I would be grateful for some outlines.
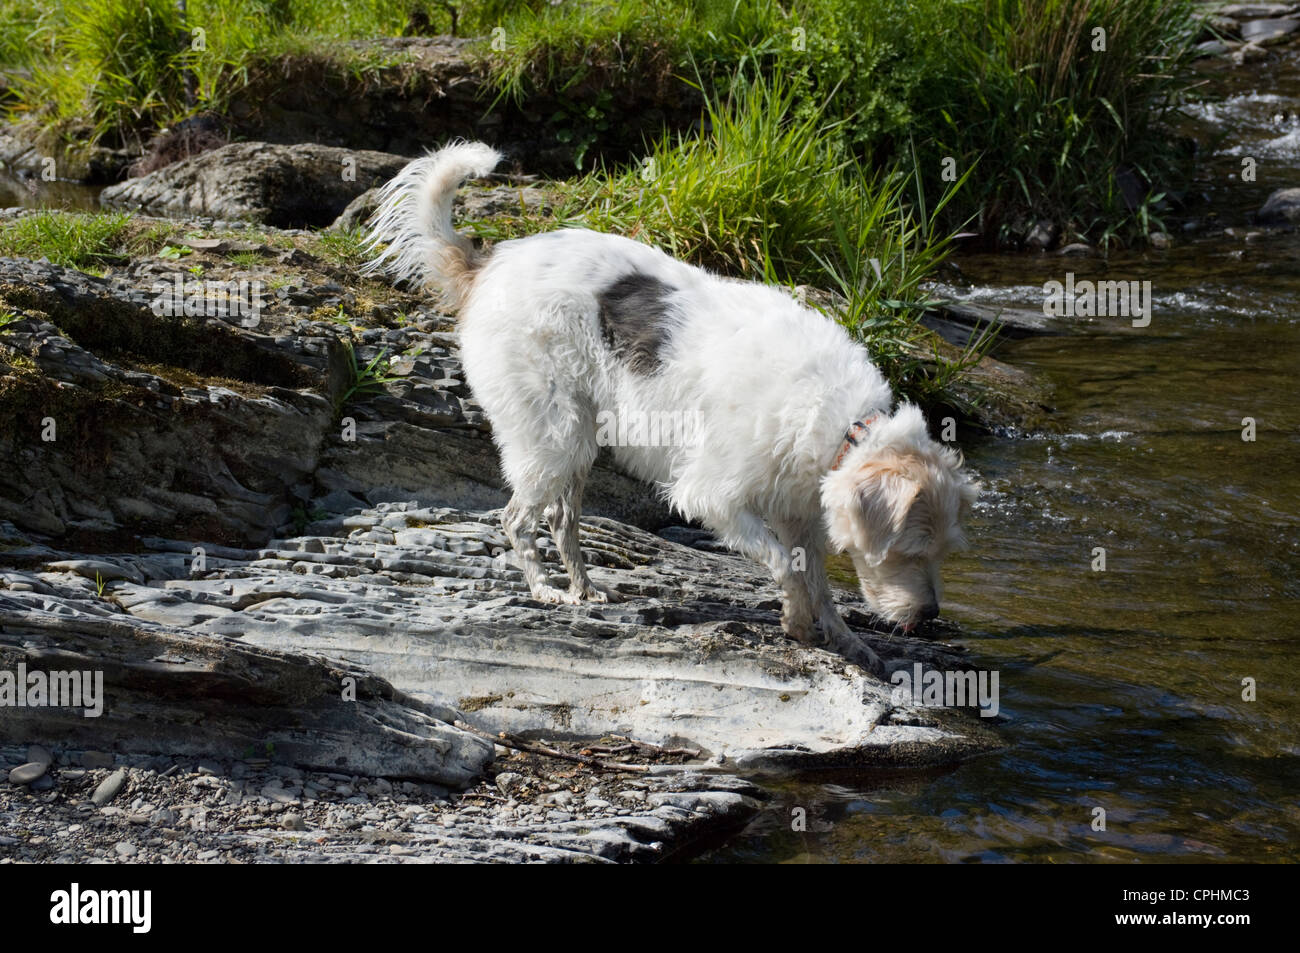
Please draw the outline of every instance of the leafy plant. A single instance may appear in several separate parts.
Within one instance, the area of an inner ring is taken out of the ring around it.
[[[356,396],[371,395],[382,391],[384,385],[401,380],[400,376],[387,374],[391,362],[388,358],[388,349],[384,348],[367,364],[363,367],[359,364],[354,345],[348,340],[345,345],[347,351],[351,373],[351,383],[339,398],[338,407],[343,407]]]

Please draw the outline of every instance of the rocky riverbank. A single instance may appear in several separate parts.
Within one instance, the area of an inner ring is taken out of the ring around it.
[[[546,606],[533,602],[509,556],[496,509],[505,502],[487,424],[462,380],[453,325],[423,298],[358,276],[355,257],[323,232],[208,220],[131,219],[151,248],[98,265],[101,276],[30,259],[0,261],[0,672],[100,672],[103,713],[90,719],[73,707],[5,707],[0,727],[9,786],[0,788],[0,860],[659,860],[745,822],[763,793],[739,775],[843,765],[902,767],[953,763],[999,744],[979,717],[895,703],[885,684],[847,659],[791,643],[779,630],[779,598],[765,572],[675,521],[650,491],[603,460],[588,487],[582,546],[596,579],[628,597],[612,605]],[[890,666],[961,667],[960,653],[941,644],[878,633],[846,597],[848,621]],[[472,208],[515,203],[517,186],[467,191]],[[258,282],[257,309],[246,312],[230,291]]]

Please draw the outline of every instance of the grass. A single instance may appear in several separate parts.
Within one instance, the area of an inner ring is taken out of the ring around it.
[[[1188,90],[1192,43],[1197,35],[1192,6],[1184,0],[980,0],[958,6],[951,50],[918,87],[918,136],[924,168],[937,169],[945,156],[953,156],[959,169],[976,169],[959,211],[974,213],[983,233],[1007,241],[1023,233],[1038,218],[1063,225],[1067,239],[1092,240],[1104,245],[1163,229],[1157,215],[1167,191],[1186,181],[1189,153],[1170,139],[1162,124]],[[1133,184],[1127,197],[1119,185],[1125,177]]]
[[[349,361],[351,381],[349,386],[338,399],[337,407],[339,411],[356,397],[369,396],[382,392],[384,385],[401,380],[400,376],[389,375],[388,370],[391,363],[386,348],[382,350],[364,367],[359,364],[354,347],[349,339],[345,344]]]
[[[81,269],[95,268],[122,258],[131,234],[129,213],[67,213],[43,211],[0,223],[0,256],[38,259],[44,256],[55,264]]]
[[[315,234],[309,250],[314,255],[337,265],[355,268],[369,260],[370,256],[365,247],[365,229],[360,227],[322,230]]]

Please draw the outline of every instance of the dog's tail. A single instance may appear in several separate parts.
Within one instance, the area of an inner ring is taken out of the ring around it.
[[[488,174],[502,158],[496,150],[482,143],[456,142],[411,162],[381,189],[379,206],[371,217],[365,247],[373,253],[384,243],[388,245],[365,266],[365,272],[386,271],[396,280],[406,279],[420,285],[436,285],[442,306],[458,308],[466,298],[482,257],[469,239],[457,233],[452,227],[451,214],[455,191],[464,179]]]

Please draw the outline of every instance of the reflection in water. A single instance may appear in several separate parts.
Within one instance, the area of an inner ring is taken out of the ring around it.
[[[95,210],[99,208],[98,196],[103,187],[87,185],[76,182],[57,181],[47,182],[35,177],[14,177],[0,170],[0,208],[22,207],[29,208],[56,208],[74,210]]]

